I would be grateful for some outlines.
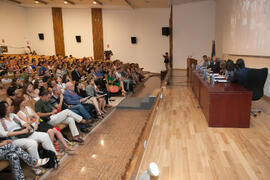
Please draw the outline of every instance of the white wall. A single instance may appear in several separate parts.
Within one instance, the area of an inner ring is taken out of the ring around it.
[[[197,59],[201,59],[203,54],[210,55],[211,53],[212,40],[214,40],[215,36],[215,1],[209,0],[210,1],[194,2],[183,4],[175,5],[173,8],[173,67],[175,68],[186,69],[186,60],[189,55]]]
[[[148,71],[160,73],[161,70],[165,70],[163,55],[167,52],[169,52],[169,36],[162,36],[162,27],[168,27],[169,25],[170,9],[164,9],[136,9],[136,35],[138,38],[138,42],[136,52],[136,57],[133,61],[137,62]]]
[[[113,55],[112,59],[117,59],[121,60],[125,62],[132,62],[132,61],[136,56],[136,45],[131,44],[131,39],[129,39],[133,36],[136,36],[135,29],[136,18],[135,11],[133,10],[117,10],[103,9],[103,15],[102,13],[103,19],[103,29],[104,47],[105,51],[107,48],[107,44],[109,44],[112,51],[114,55]]]
[[[37,54],[46,55],[54,55],[55,53],[54,34],[53,29],[52,12],[51,8],[25,8],[26,10],[26,15],[27,35],[28,40],[29,38],[31,48],[37,52]],[[43,33],[44,35],[44,40],[39,40],[38,32],[39,33]]]
[[[269,45],[270,47],[270,23],[269,19],[270,15],[270,0],[230,0],[222,1],[218,0],[221,12],[225,13],[223,16],[222,27],[222,31],[226,38],[227,39],[223,39],[223,51],[228,54],[266,56],[270,56]]]
[[[18,54],[25,53],[25,48],[18,48],[21,47],[27,47],[26,41],[29,41],[31,48],[39,54],[46,55],[54,55],[55,53],[54,34],[53,29],[52,12],[51,8],[25,8],[12,5],[8,3],[0,2],[0,13],[1,17],[7,17],[1,19],[0,38],[0,43],[4,38],[5,44],[3,45],[8,45],[9,49],[9,54]],[[62,9],[64,36],[66,56],[71,54],[75,57],[93,56],[92,24],[91,13],[91,9]],[[81,35],[82,42],[77,44],[75,37],[77,35]],[[39,40],[38,33],[44,33],[44,40]],[[15,47],[17,48],[10,48]]]
[[[64,34],[65,49],[66,55],[72,55],[79,58],[84,57],[88,57],[93,56],[93,45],[92,28],[92,24],[91,9],[62,9],[63,24]],[[81,36],[81,43],[77,43],[75,38],[76,34]]]
[[[169,19],[170,9],[166,8],[154,9],[149,8],[145,9],[131,9],[127,10],[103,9],[103,21],[104,45],[106,50],[106,44],[110,44],[110,48],[114,54],[113,59],[119,59],[125,62],[132,62],[139,63],[141,67],[144,67],[146,71],[159,72],[164,69],[163,59],[162,55],[169,50],[169,37],[162,36],[162,27],[169,26]],[[17,43],[13,46],[26,46],[26,41],[29,41],[31,48],[35,50],[38,54],[51,55],[55,55],[55,50],[52,15],[51,8],[25,8],[7,4],[1,5],[1,9],[0,13],[4,19],[0,29],[0,40],[5,36],[6,43]],[[71,54],[75,57],[93,56],[92,24],[91,9],[62,9],[64,36],[66,56]],[[75,39],[75,35],[81,35],[82,43],[77,43]],[[137,44],[131,44],[131,36],[137,37]],[[39,40],[38,33],[44,33],[44,40]],[[24,53],[24,51],[15,51],[9,53]]]
[[[27,28],[25,24],[26,19],[25,18],[25,9],[17,6],[15,6],[5,2],[0,2],[0,18],[1,16],[0,25],[0,44],[9,46],[8,47],[8,54],[20,54],[25,52],[25,49],[22,47],[26,47],[26,34]],[[2,44],[2,43],[2,39],[4,39],[6,43]]]
[[[159,72],[164,69],[162,54],[169,50],[169,37],[162,36],[162,27],[169,26],[169,18],[170,10],[169,8],[155,9],[151,9],[146,9],[124,10],[117,10],[103,9],[103,23],[104,45],[104,49],[106,49],[106,45],[109,44],[112,51],[113,51],[114,55],[112,59],[119,59],[124,62],[134,62],[139,63],[141,67],[144,67],[146,71]],[[137,37],[137,44],[131,44],[131,37],[133,36]]]
[[[228,29],[228,23],[227,21],[231,18],[233,14],[231,13],[233,12],[228,9],[232,8],[233,2],[232,0],[225,1],[221,0],[217,0],[216,9],[216,31],[215,36],[216,40],[217,56],[227,59],[229,58],[235,61],[239,58],[243,58],[247,67],[255,68],[259,68],[268,67],[269,71],[270,69],[270,58],[268,57],[261,57],[257,56],[253,57],[249,56],[241,56],[231,55],[227,54],[228,47],[233,45],[233,44],[229,42],[231,32]],[[264,91],[265,95],[269,96],[270,98],[270,74],[268,74],[268,77],[265,86]],[[243,1],[233,1],[236,2],[240,3]],[[252,34],[250,34],[250,36],[255,36]],[[245,44],[247,43],[243,42],[241,43]],[[235,51],[239,51],[236,48]],[[269,16],[268,19],[270,18]]]

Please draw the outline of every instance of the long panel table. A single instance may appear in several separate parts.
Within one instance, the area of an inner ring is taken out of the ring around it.
[[[209,127],[222,127],[245,128],[249,128],[250,124],[250,116],[252,96],[250,91],[249,91],[240,85],[235,83],[209,83],[200,75],[198,71],[192,71],[192,77],[191,86],[194,93],[199,102],[206,119],[207,119]]]

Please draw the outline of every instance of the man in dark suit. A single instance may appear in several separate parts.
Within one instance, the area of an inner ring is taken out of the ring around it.
[[[214,56],[211,61],[209,66],[207,67],[212,69],[210,70],[214,73],[220,73],[220,60],[218,59]]]
[[[241,86],[245,86],[247,79],[248,68],[245,67],[245,64],[243,59],[238,59],[236,62],[236,67],[237,69],[234,74],[233,78],[233,82],[238,82],[236,83],[243,85]]]
[[[81,81],[81,76],[79,70],[79,68],[77,67],[72,71],[71,76],[72,74],[72,80],[78,82],[80,79]]]

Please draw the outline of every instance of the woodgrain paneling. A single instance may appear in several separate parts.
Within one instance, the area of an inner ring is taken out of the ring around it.
[[[169,21],[170,35],[169,43],[170,59],[170,67],[173,68],[173,10],[171,5],[171,7],[170,17]]]
[[[53,26],[54,32],[55,50],[56,55],[60,55],[65,56],[65,50],[64,39],[63,26],[62,13],[62,9],[60,8],[52,8]]]
[[[193,79],[194,92],[209,124],[209,127],[224,127],[247,128],[250,126],[250,121],[251,99],[251,92],[246,89],[240,85],[235,83],[219,83],[215,82],[210,84],[202,78],[196,70],[191,73],[194,74]]]
[[[102,9],[98,8],[93,8],[92,11],[92,25],[93,39],[94,57],[95,60],[104,60],[104,51],[103,34]]]
[[[197,64],[197,60],[192,58],[188,58],[187,61],[187,75],[189,82],[191,82],[191,78],[192,76],[191,75],[193,70],[196,66]]]

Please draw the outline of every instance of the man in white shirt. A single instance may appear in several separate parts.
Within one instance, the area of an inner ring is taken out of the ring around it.
[[[6,73],[5,72],[4,77],[1,81],[3,84],[7,84],[12,82],[12,79],[8,78],[8,74]]]

